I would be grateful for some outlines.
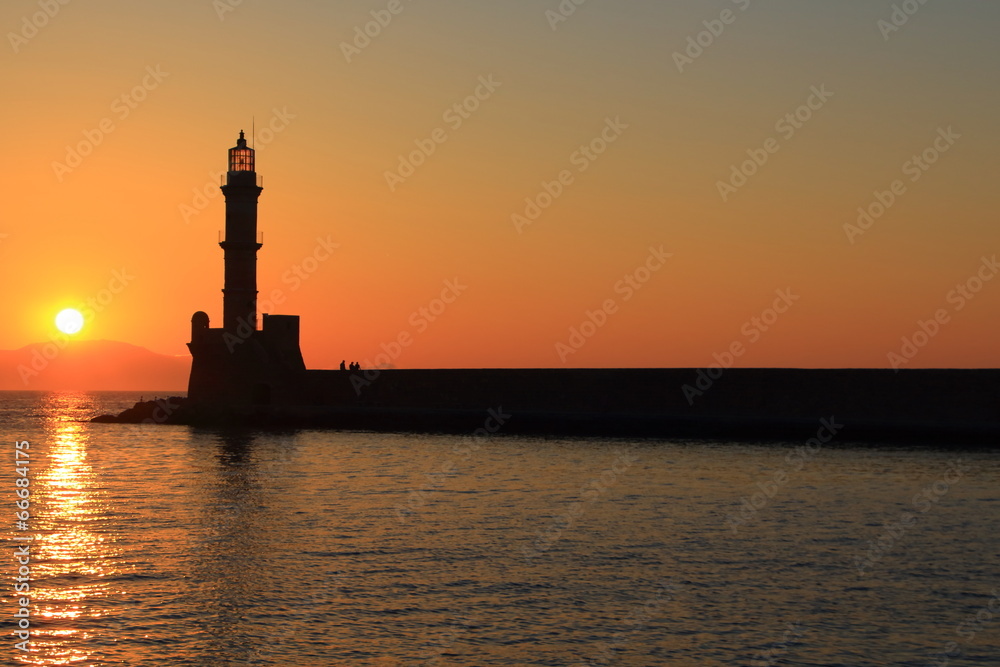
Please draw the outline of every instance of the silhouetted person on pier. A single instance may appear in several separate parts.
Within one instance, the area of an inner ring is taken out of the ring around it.
[[[342,360],[340,363],[340,370],[347,370],[346,365],[346,360]]]

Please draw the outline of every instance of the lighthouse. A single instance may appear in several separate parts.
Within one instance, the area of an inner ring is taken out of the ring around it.
[[[192,358],[188,395],[193,405],[235,408],[244,407],[256,409],[279,404],[301,404],[309,399],[303,396],[305,366],[299,345],[299,316],[263,313],[259,330],[257,306],[257,252],[263,245],[257,229],[258,200],[263,188],[256,173],[254,149],[248,146],[242,130],[236,146],[228,150],[228,171],[221,189],[225,198],[225,236],[219,243],[224,253],[223,312],[221,328],[212,328],[207,312],[198,311],[191,317],[191,341],[188,345]]]
[[[229,150],[228,168],[225,185],[221,186],[226,203],[224,240],[219,243],[224,252],[223,329],[229,332],[235,332],[239,329],[253,331],[257,329],[257,292],[256,272],[257,252],[262,246],[257,229],[257,216],[258,200],[262,190],[255,169],[255,150],[248,146],[242,129],[236,146]]]

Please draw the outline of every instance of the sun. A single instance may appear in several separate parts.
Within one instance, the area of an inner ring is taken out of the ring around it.
[[[56,315],[55,322],[57,328],[62,332],[69,335],[78,333],[82,328],[84,324],[84,316],[77,310],[71,308],[62,310]]]

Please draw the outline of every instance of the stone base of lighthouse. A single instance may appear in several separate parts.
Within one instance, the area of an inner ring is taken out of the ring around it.
[[[193,403],[217,407],[238,407],[298,405],[309,401],[303,381],[305,366],[299,345],[299,316],[264,315],[262,330],[210,328],[208,314],[199,311],[192,318],[192,337],[188,346],[192,356],[192,366],[187,395]]]

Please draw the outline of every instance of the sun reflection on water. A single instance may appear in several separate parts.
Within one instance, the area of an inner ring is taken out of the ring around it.
[[[35,540],[31,544],[32,652],[18,656],[20,662],[35,665],[67,665],[91,662],[94,658],[86,644],[112,613],[111,598],[124,592],[111,581],[120,574],[115,559],[122,553],[115,543],[115,530],[105,493],[100,487],[97,473],[88,458],[88,425],[79,421],[77,415],[91,407],[88,394],[56,393],[48,395],[45,408],[46,442],[32,442],[31,493],[32,506],[30,530]]]

